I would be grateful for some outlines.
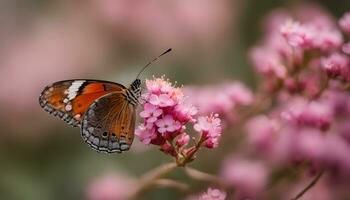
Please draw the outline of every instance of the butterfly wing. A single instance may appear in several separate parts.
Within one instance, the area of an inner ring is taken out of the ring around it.
[[[120,153],[129,149],[133,141],[134,135],[135,120],[136,116],[135,110],[135,106],[128,102],[125,91],[120,92],[116,92],[108,94],[94,101],[84,115],[81,127],[81,133],[85,142],[95,150],[101,152],[112,153],[116,152]]]
[[[43,109],[51,114],[60,118],[69,124],[73,126],[80,126],[83,116],[86,111],[92,102],[102,96],[112,92],[121,91],[125,89],[123,85],[116,83],[106,81],[77,79],[75,80],[69,80],[57,82],[50,85],[45,88],[41,94],[39,98],[39,103]]]

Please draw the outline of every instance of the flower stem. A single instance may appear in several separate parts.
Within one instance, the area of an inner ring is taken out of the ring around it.
[[[216,184],[222,188],[226,188],[226,186],[220,178],[216,176],[203,172],[193,168],[185,166],[187,167],[183,168],[185,169],[185,173],[190,177],[196,180],[203,181],[211,182]]]
[[[136,199],[140,194],[147,190],[155,184],[158,182],[155,182],[163,176],[169,173],[174,170],[177,166],[176,163],[168,163],[163,165],[162,165],[148,172],[140,178],[139,185],[132,195],[131,196]]]
[[[169,179],[158,179],[154,181],[154,185],[161,187],[170,187],[175,188],[181,191],[185,191],[184,192],[189,190],[189,186],[187,184],[173,180]]]
[[[314,186],[316,185],[316,184],[322,176],[324,174],[324,170],[321,170],[309,184],[301,191],[293,198],[290,200],[298,200],[300,198],[308,191]]]
[[[183,167],[189,162],[193,161],[193,158],[198,150],[199,150],[201,146],[206,139],[206,138],[202,136],[193,148],[194,148],[189,154],[185,155],[185,157],[184,158],[180,160],[181,159],[177,159],[177,161],[176,161],[178,166]]]

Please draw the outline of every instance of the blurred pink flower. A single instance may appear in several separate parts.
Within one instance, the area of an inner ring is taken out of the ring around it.
[[[342,35],[338,30],[334,29],[327,29],[325,30],[317,30],[319,31],[314,43],[314,45],[313,43],[314,48],[319,49],[323,51],[329,52],[339,48],[342,44],[343,43],[343,39]]]
[[[198,108],[198,113],[206,115],[213,113],[218,113],[222,114],[226,117],[232,117],[233,110],[239,106],[244,106],[252,104],[253,100],[253,95],[250,89],[249,90],[246,86],[239,82],[234,82],[230,83],[227,83],[216,85],[200,87],[196,86],[189,86],[184,88],[184,92],[188,97],[188,101],[190,102]]]
[[[309,126],[321,129],[322,130],[327,130],[329,127],[333,119],[333,113],[332,106],[329,102],[325,101],[315,101],[309,102],[305,99],[301,97],[292,99],[286,104],[285,109],[281,114],[282,118],[298,126]]]
[[[345,43],[342,47],[342,51],[347,54],[350,55],[350,42]]]
[[[237,195],[241,198],[254,198],[259,196],[266,186],[268,179],[268,170],[264,164],[259,161],[253,161],[237,158],[228,158],[224,163],[221,172],[221,177],[230,185],[237,191]]]
[[[340,76],[344,79],[347,79],[345,78],[349,77],[350,69],[350,62],[349,58],[345,55],[337,53],[333,53],[328,57],[322,60],[322,66],[330,78],[335,78],[339,76]]]
[[[86,198],[89,200],[125,200],[129,199],[129,195],[132,194],[132,193],[136,186],[135,181],[131,179],[131,178],[124,175],[123,176],[114,174],[107,174],[94,180],[90,183],[86,189]]]
[[[341,33],[337,30],[332,27],[324,26],[318,26],[312,23],[304,24],[299,23],[301,22],[296,22],[288,20],[286,23],[282,25],[280,30],[282,35],[286,38],[287,41],[291,46],[296,47],[303,49],[319,49],[323,51],[330,51],[340,47],[343,41]]]
[[[203,193],[198,199],[199,200],[225,200],[226,198],[226,192],[222,191],[218,189],[208,188],[207,192]]]
[[[246,123],[245,128],[248,134],[248,142],[254,146],[258,151],[267,152],[271,150],[272,146],[275,141],[275,137],[276,131],[278,131],[280,125],[279,124],[276,120],[269,119],[267,116],[263,115],[259,115],[252,118]]]
[[[321,161],[325,158],[325,153],[329,147],[325,148],[326,143],[326,139],[323,134],[320,131],[307,129],[299,132],[298,141],[297,145],[296,143],[297,150],[302,156],[308,160],[316,161],[320,162]]]
[[[282,61],[278,53],[273,50],[269,48],[261,47],[256,47],[251,50],[249,56],[250,54],[250,59],[253,65],[257,71],[258,72],[265,76],[269,77],[272,75],[278,78],[285,78],[286,74],[287,73],[286,68],[282,63]]]
[[[252,91],[243,84],[240,82],[233,82],[235,83],[223,85],[223,89],[225,93],[229,95],[231,99],[235,102],[236,105],[249,105],[253,103],[253,95]]]
[[[348,34],[350,35],[350,12],[346,12],[348,13],[345,13],[339,21],[339,24],[343,31]]]
[[[323,162],[324,161],[327,167],[332,170],[339,174],[341,177],[345,177],[350,178],[350,159],[348,155],[349,155],[350,149],[350,144],[343,138],[338,135],[334,134],[328,134],[327,136],[326,134],[324,149],[325,153]]]
[[[281,33],[286,39],[289,44],[294,47],[298,47],[300,48],[307,49],[311,47],[313,42],[312,40],[313,40],[316,34],[315,30],[314,30],[309,27],[303,26],[298,22],[287,20],[281,27],[280,29]]]

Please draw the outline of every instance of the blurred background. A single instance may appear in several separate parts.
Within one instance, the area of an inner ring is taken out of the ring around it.
[[[33,199],[92,199],[91,194],[103,177],[121,177],[127,182],[164,163],[171,161],[171,158],[161,153],[154,147],[145,148],[136,139],[131,151],[123,154],[104,155],[96,153],[83,143],[78,129],[74,129],[43,111],[38,104],[38,96],[44,87],[53,82],[66,79],[85,78],[109,80],[128,85],[133,81],[137,73],[144,64],[167,48],[173,48],[173,52],[160,60],[145,72],[143,78],[165,75],[172,80],[184,85],[218,84],[230,80],[240,80],[254,89],[257,84],[247,58],[247,51],[261,38],[264,18],[274,9],[290,9],[301,4],[317,4],[338,18],[346,11],[350,10],[350,1],[340,0],[306,1],[284,0],[266,0],[262,1],[250,0],[180,0],[176,1],[162,0],[143,1],[139,0],[45,0],[0,0],[0,7],[0,178],[0,199],[8,200]],[[221,147],[212,151],[204,151],[199,159],[191,165],[209,173],[217,173],[224,151]],[[179,199],[185,195],[172,189],[156,189],[148,192],[143,199]],[[179,170],[172,174],[176,179],[191,183],[194,190],[202,190],[207,187],[189,179]]]

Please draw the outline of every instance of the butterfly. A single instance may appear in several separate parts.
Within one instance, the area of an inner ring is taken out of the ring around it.
[[[151,64],[163,55],[171,51],[170,48],[145,65],[138,74],[135,80],[131,83],[129,87],[126,87],[121,84],[109,81],[85,79],[79,79],[59,81],[45,87],[39,98],[39,103],[42,108],[49,113],[63,120],[74,127],[80,127],[81,135],[84,141],[93,149],[99,152],[112,153],[120,153],[129,150],[132,144],[134,138],[136,111],[141,95],[141,81],[139,78],[140,74]]]

